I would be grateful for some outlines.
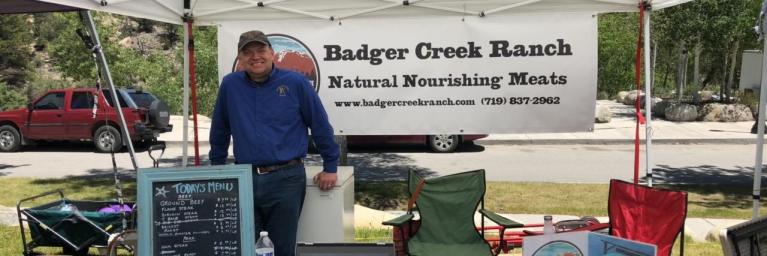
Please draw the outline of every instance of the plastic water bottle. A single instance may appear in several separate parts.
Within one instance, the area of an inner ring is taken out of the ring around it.
[[[555,233],[552,216],[548,215],[547,215],[545,216],[544,217],[544,228],[543,226],[544,235],[550,235]]]
[[[255,245],[255,256],[274,256],[274,246],[271,240],[269,239],[267,231],[261,231],[260,236]]]

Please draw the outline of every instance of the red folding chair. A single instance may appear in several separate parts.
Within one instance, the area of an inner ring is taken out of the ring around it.
[[[684,237],[683,232],[687,209],[687,193],[685,192],[654,188],[613,179],[610,183],[608,206],[608,212],[610,220],[610,228],[609,233],[614,236],[657,245],[657,255],[670,255],[676,237],[680,234],[680,255],[684,255]]]

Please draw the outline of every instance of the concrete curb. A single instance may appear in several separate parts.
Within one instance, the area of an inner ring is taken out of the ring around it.
[[[620,139],[499,139],[495,140],[478,140],[474,141],[475,144],[484,146],[501,145],[630,145],[634,144],[634,140]],[[661,145],[696,144],[732,145],[741,145],[756,144],[756,139],[654,139],[651,143]],[[165,144],[169,146],[178,147],[184,145],[183,141],[167,141],[166,139]],[[201,141],[197,143],[202,147],[210,147],[209,141]],[[194,146],[194,142],[189,142],[189,148]],[[641,145],[645,145],[645,140],[640,140]]]
[[[484,146],[495,145],[627,145],[634,144],[634,140],[626,139],[482,139],[474,141],[475,144]],[[734,139],[717,138],[707,139],[678,139],[652,139],[653,144],[667,145],[688,144],[741,145],[755,144],[757,139],[732,138]],[[183,141],[166,141],[164,142],[169,146],[183,146]],[[208,141],[198,141],[200,147],[209,147],[210,145]],[[644,145],[646,141],[643,139],[639,142]],[[192,147],[194,143],[189,141],[188,145]]]
[[[626,139],[503,139],[489,140],[481,139],[474,142],[479,145],[614,145],[635,144],[634,140]],[[756,139],[746,139],[738,138],[732,139],[715,138],[711,139],[653,139],[651,143],[656,144],[670,145],[677,144],[734,144],[739,145],[752,144],[756,144]],[[643,138],[640,143],[645,145],[645,141]]]

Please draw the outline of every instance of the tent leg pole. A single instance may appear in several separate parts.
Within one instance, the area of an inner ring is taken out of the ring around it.
[[[761,79],[760,92],[758,118],[758,126],[756,149],[755,165],[754,170],[753,201],[753,208],[752,219],[756,219],[759,215],[761,182],[762,172],[764,133],[765,128],[764,124],[765,118],[765,101],[767,98],[767,76],[762,75]],[[759,32],[763,38],[767,33],[765,33],[767,28],[767,19],[763,19],[761,25]],[[762,67],[762,74],[767,74],[767,54],[763,54]],[[767,43],[763,40],[763,45],[764,49],[763,53],[767,52]],[[767,6],[767,0],[764,1],[762,8],[762,13]]]
[[[197,99],[196,88],[195,56],[194,51],[194,47],[193,24],[194,20],[190,17],[187,17],[186,26],[187,31],[188,29],[188,42],[189,46],[188,50],[189,56],[189,70],[190,72],[189,79],[191,91],[193,130],[194,132],[194,140],[195,162],[195,166],[200,166],[199,144],[198,137]]]
[[[753,211],[752,218],[756,219],[759,215],[761,182],[763,157],[764,133],[765,128],[764,124],[765,120],[765,99],[767,99],[767,76],[763,75],[761,81],[758,117],[758,126],[756,149],[756,154],[754,172],[753,199]],[[767,54],[763,54],[762,74],[767,74]],[[764,50],[767,51],[767,44],[764,44]]]
[[[183,31],[184,35],[184,63],[183,86],[183,101],[182,106],[183,126],[182,155],[182,167],[188,167],[188,142],[189,134],[188,136],[189,108],[189,65],[190,67],[189,58],[189,51],[187,50],[189,47],[189,31],[184,27]]]
[[[644,39],[645,79],[645,110],[646,124],[645,128],[646,150],[645,155],[646,165],[645,163],[646,171],[646,177],[648,186],[653,187],[653,165],[651,156],[652,140],[652,110],[651,112],[652,104],[652,97],[651,93],[652,89],[652,81],[653,71],[651,67],[651,57],[650,44],[651,40],[650,27],[650,22],[651,10],[648,9],[645,14],[643,22],[644,24]]]
[[[115,105],[115,111],[117,112],[121,127],[121,131],[123,135],[124,141],[128,146],[130,158],[135,171],[139,168],[135,156],[135,151],[128,130],[124,115],[122,111],[122,107],[117,99],[117,94],[107,62],[100,45],[100,40],[90,11],[81,11],[82,16],[87,20],[83,21],[88,28],[94,44],[94,52],[97,56],[100,66],[105,76],[111,92],[111,97]]]

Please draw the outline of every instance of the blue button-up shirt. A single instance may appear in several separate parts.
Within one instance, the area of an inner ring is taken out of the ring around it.
[[[274,67],[265,82],[253,82],[244,71],[231,73],[225,76],[220,87],[213,114],[209,140],[211,148],[209,154],[210,162],[215,165],[225,164],[231,137],[234,144],[233,147],[235,162],[241,164],[253,164],[259,166],[275,165],[306,156],[309,139],[308,129],[311,129],[311,135],[323,160],[324,171],[336,173],[340,151],[338,145],[334,140],[333,131],[319,97],[305,76],[298,73]]]

